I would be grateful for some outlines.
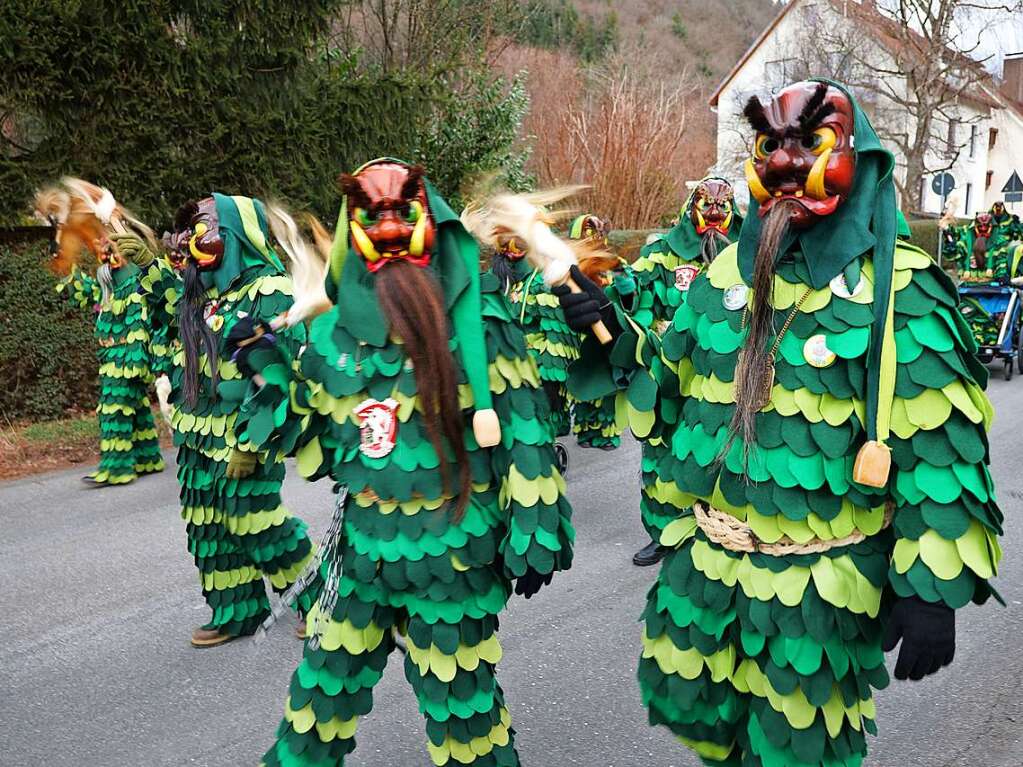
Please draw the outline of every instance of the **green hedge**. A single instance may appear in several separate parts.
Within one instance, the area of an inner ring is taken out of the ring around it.
[[[71,307],[53,290],[57,279],[45,266],[47,257],[45,243],[28,246],[0,245],[0,379],[5,383],[0,389],[0,416],[6,421],[58,418],[68,410],[95,407],[97,393],[97,367],[92,314]]]

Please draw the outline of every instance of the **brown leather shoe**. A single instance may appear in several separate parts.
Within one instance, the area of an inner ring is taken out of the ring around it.
[[[235,638],[233,635],[222,633],[218,628],[210,628],[203,626],[193,630],[191,638],[191,645],[198,648],[203,648],[214,647],[230,641]]]

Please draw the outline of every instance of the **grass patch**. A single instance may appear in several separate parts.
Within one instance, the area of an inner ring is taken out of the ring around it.
[[[59,420],[19,423],[0,423],[0,480],[8,480],[82,464],[88,465],[97,463],[99,459],[100,430],[97,416],[93,413],[77,412]],[[172,443],[170,430],[157,408],[154,412],[154,420],[160,435],[161,444],[166,447]]]
[[[34,443],[49,443],[79,440],[98,440],[100,431],[96,415],[83,415],[65,420],[34,423],[23,427],[20,432],[21,438],[27,442]]]

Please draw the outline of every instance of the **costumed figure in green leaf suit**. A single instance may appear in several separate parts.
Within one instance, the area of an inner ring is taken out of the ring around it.
[[[692,281],[712,263],[718,252],[737,239],[743,221],[734,206],[732,185],[723,178],[708,176],[696,185],[683,206],[677,225],[645,246],[632,267],[637,286],[635,295],[620,292],[614,284],[607,291],[614,302],[641,326],[659,334],[664,332],[676,310],[682,303]],[[659,539],[664,526],[677,516],[677,512],[658,490],[662,483],[661,468],[671,451],[658,434],[642,440],[642,480],[640,505],[642,522],[652,540],[633,556],[633,562],[639,566],[650,566],[660,561],[668,549],[660,545]]]
[[[100,461],[97,469],[82,479],[93,487],[127,484],[142,475],[163,471],[164,463],[147,391],[154,380],[153,345],[165,329],[155,326],[150,294],[144,289],[142,277],[155,265],[156,242],[151,230],[116,202],[110,191],[79,179],[65,178],[61,187],[41,190],[36,197],[36,214],[54,227],[54,269],[60,273],[70,268],[69,275],[57,284],[57,292],[65,293],[71,305],[96,312],[95,337],[99,345],[99,399],[97,410],[100,432]],[[77,264],[83,248],[92,252],[100,263],[94,277],[81,270]]]
[[[550,425],[556,439],[571,433],[573,403],[569,399],[565,386],[569,366],[578,356],[579,336],[567,326],[557,300],[545,284],[542,273],[531,265],[526,256],[523,243],[515,237],[497,231],[485,244],[492,249],[488,274],[495,279],[512,306],[514,318],[523,332],[529,352],[537,364],[543,388],[547,395],[551,409]],[[564,473],[567,469],[567,452],[559,442],[556,446],[560,470]]]
[[[326,586],[309,616],[304,656],[293,677],[275,745],[262,758],[266,766],[341,765],[354,748],[357,721],[372,708],[372,692],[400,635],[406,644],[405,672],[425,719],[429,753],[436,765],[517,766],[511,721],[495,671],[502,652],[497,637],[498,617],[513,591],[528,598],[571,562],[573,533],[563,480],[555,465],[548,401],[512,308],[495,274],[479,275],[478,246],[417,166],[380,158],[341,178],[344,196],[325,277],[324,309],[311,323],[308,346],[296,361],[267,326],[255,322],[233,333],[236,361],[263,386],[246,404],[241,424],[245,438],[272,450],[296,455],[299,471],[311,481],[329,476],[339,489],[334,521],[322,544]],[[296,265],[306,262],[299,246],[288,251]]]
[[[292,516],[281,502],[280,490],[285,472],[283,458],[240,436],[236,421],[251,383],[241,375],[226,349],[227,338],[235,324],[245,319],[268,321],[286,312],[293,302],[291,280],[270,245],[263,203],[249,197],[215,195],[184,205],[177,213],[174,233],[164,237],[183,280],[177,300],[171,404],[183,520],[187,523],[188,547],[199,571],[203,594],[213,614],[209,622],[193,631],[192,644],[198,647],[214,646],[241,635],[252,635],[271,614],[264,576],[277,593],[289,589],[314,554],[303,520]],[[306,338],[302,327],[279,333],[278,347],[293,355]],[[296,606],[304,614],[314,601],[319,582],[302,594]]]
[[[629,263],[623,258],[607,255],[609,227],[603,220],[591,214],[582,214],[573,219],[568,229],[568,238],[585,246],[592,245],[595,252],[592,256],[582,255],[578,257],[580,268],[587,277],[600,286],[605,287],[614,284],[616,293],[622,295],[635,295],[636,282]],[[623,429],[617,422],[614,397],[606,397],[591,401],[577,401],[569,395],[572,406],[573,425],[572,430],[580,447],[613,450],[619,446]]]
[[[693,282],[662,338],[628,317],[589,284],[584,295],[560,294],[569,325],[581,331],[598,318],[618,337],[609,354],[587,340],[569,385],[587,377],[627,392],[633,431],[660,436],[670,452],[660,469],[659,494],[678,514],[661,532],[661,543],[670,547],[645,607],[639,682],[651,723],[666,726],[709,765],[781,767],[856,766],[864,761],[867,733],[875,733],[873,691],[889,684],[883,652],[901,644],[894,676],[919,680],[953,661],[956,610],[991,596],[1002,520],[989,474],[986,430],[992,414],[972,337],[958,311],[956,288],[924,252],[898,240],[892,160],[848,90],[836,83],[813,81],[786,86],[767,105],[752,97],[744,111],[756,135],[745,172],[753,199],[738,243],[727,248]]]

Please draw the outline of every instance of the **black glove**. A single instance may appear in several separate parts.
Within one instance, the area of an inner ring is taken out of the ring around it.
[[[621,334],[621,330],[617,323],[611,302],[602,289],[586,277],[577,266],[571,266],[570,277],[583,292],[574,294],[567,285],[552,287],[552,293],[558,297],[567,323],[572,330],[582,333],[588,333],[592,325],[602,320],[613,338]]]
[[[250,377],[255,373],[248,365],[248,358],[250,353],[257,348],[271,348],[276,340],[275,336],[269,324],[264,321],[245,316],[236,322],[226,337],[226,347],[233,361],[242,373]]]
[[[520,577],[516,579],[514,592],[522,596],[526,599],[530,598],[538,592],[542,586],[550,584],[553,576],[553,572],[542,574],[530,567],[528,567],[526,572]]]
[[[900,681],[907,679],[919,680],[952,663],[955,651],[955,611],[944,604],[927,602],[916,596],[898,599],[892,610],[883,638],[883,648],[886,652],[892,650],[902,640],[894,675]]]

